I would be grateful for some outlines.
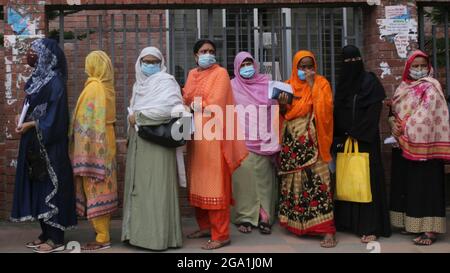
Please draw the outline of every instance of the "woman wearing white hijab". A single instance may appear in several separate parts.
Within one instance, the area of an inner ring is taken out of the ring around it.
[[[129,112],[129,133],[125,180],[124,210],[122,232],[122,241],[128,241],[133,245],[154,250],[164,250],[168,248],[182,247],[182,239],[181,224],[178,197],[176,149],[164,147],[141,138],[137,134],[135,125],[157,125],[166,123],[172,119],[171,113],[174,107],[182,107],[182,98],[180,88],[173,76],[168,74],[164,59],[160,51],[154,47],[148,47],[143,49],[135,65],[136,77]]]

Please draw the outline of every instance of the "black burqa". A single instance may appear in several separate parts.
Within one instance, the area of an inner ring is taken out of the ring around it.
[[[369,203],[362,203],[335,201],[335,220],[337,229],[343,231],[350,231],[360,236],[369,235],[383,236],[387,237],[391,235],[391,231],[385,184],[384,172],[381,157],[381,147],[379,123],[382,106],[382,101],[386,98],[384,89],[375,74],[365,71],[363,61],[356,58],[361,58],[359,49],[351,45],[343,47],[343,60],[354,59],[350,61],[343,61],[340,78],[335,93],[334,116],[334,152],[342,152],[344,143],[348,136],[358,140],[360,152],[369,152],[370,174],[372,197],[373,201]]]

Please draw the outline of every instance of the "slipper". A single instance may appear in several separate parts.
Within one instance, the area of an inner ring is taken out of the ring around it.
[[[229,240],[222,241],[208,240],[208,241],[203,247],[202,245],[202,249],[207,250],[212,250],[220,248],[230,244],[231,242],[231,240],[227,239]]]
[[[377,236],[373,235],[363,235],[361,238],[361,242],[364,243],[368,243],[373,241],[377,241],[378,237],[377,239]]]
[[[271,225],[267,223],[263,222],[259,222],[258,226],[260,233],[266,235],[271,234]]]
[[[54,241],[49,240],[48,241],[33,249],[34,252],[43,254],[46,253],[50,253],[64,251],[65,249],[65,245],[60,245],[62,244],[57,245],[52,242]],[[44,246],[46,245],[50,247],[50,249],[41,249],[42,246]]]
[[[88,243],[85,245],[81,247],[81,250],[85,252],[91,252],[98,251],[110,248],[111,246],[111,242],[105,243],[91,242],[93,243]]]
[[[187,238],[190,239],[194,239],[210,237],[211,235],[209,231],[209,230],[198,230],[192,233],[187,235]]]
[[[436,242],[437,239],[436,236],[429,236],[428,234],[424,233],[423,234],[419,236],[420,237],[414,239],[413,241],[415,245],[424,246],[429,246]],[[423,242],[427,240],[429,240],[430,243]]]
[[[28,248],[32,248],[32,249],[36,248],[45,243],[46,242],[39,239],[31,242],[29,242],[24,245]]]

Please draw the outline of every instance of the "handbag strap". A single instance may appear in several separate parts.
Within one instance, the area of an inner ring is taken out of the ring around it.
[[[356,154],[359,154],[359,147],[358,142],[357,140],[350,137],[348,137],[345,143],[344,149],[344,153],[347,154],[349,154],[353,152]]]

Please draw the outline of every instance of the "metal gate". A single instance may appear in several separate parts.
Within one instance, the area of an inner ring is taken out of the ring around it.
[[[443,85],[448,99],[450,94],[450,59],[449,34],[450,30],[449,28],[450,8],[447,6],[419,6],[419,40],[420,48],[426,52],[431,56],[432,64],[435,72],[435,76]]]
[[[443,86],[446,93],[448,103],[450,103],[450,61],[449,34],[450,30],[449,28],[450,8],[447,6],[420,6],[418,10],[419,20],[419,40],[420,48],[426,52],[431,56],[432,64],[435,72],[435,76]],[[450,206],[450,189],[449,185],[450,177],[450,173],[446,170],[446,194],[447,206]]]
[[[109,54],[114,64],[118,106],[122,105],[118,112],[117,134],[124,137],[126,126],[126,109],[134,80],[134,64],[141,49],[150,45],[159,47],[164,54],[168,63],[169,71],[183,87],[188,71],[195,66],[192,47],[198,38],[208,38],[215,41],[217,48],[217,59],[232,75],[234,56],[240,51],[244,50],[252,53],[261,64],[261,71],[278,80],[284,80],[290,77],[292,58],[298,49],[310,49],[317,55],[319,72],[328,78],[334,88],[339,70],[341,47],[347,44],[355,44],[362,48],[362,12],[360,8],[249,8],[210,9],[134,10],[125,9],[117,10],[70,10],[68,5],[66,9],[48,10],[49,32],[63,47],[68,59],[70,75],[68,84],[70,96],[69,103],[74,105],[86,77],[84,73],[84,59],[91,50],[102,49]]]

